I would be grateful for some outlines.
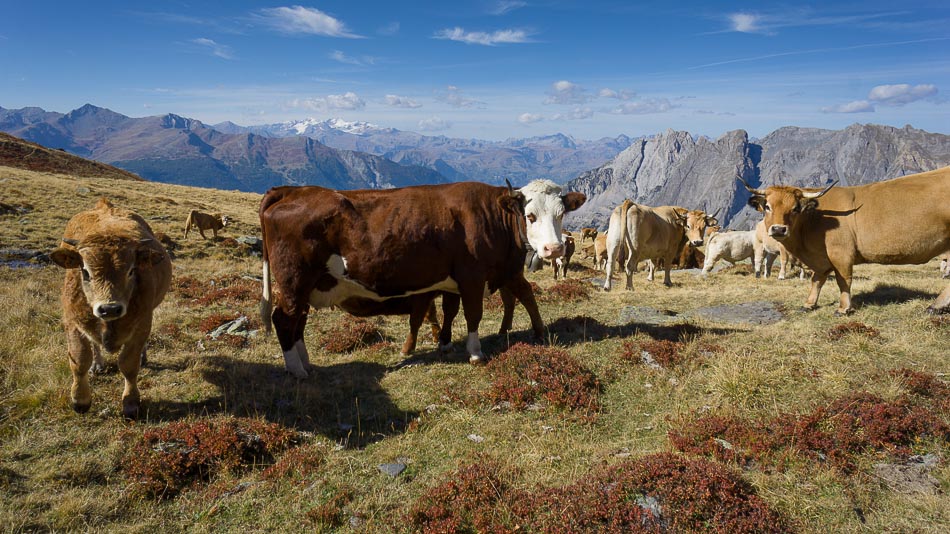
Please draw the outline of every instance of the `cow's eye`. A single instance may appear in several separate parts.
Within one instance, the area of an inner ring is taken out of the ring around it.
[[[769,212],[772,211],[771,206],[768,204],[766,204],[765,209],[765,211]]]
[[[534,214],[528,214],[526,217],[529,222],[533,224],[534,223],[536,222],[537,218]]]
[[[799,205],[795,205],[792,209],[792,212],[796,213],[800,211],[800,207]]]
[[[129,269],[127,276],[130,278],[134,277],[135,273],[135,267],[133,267]]]
[[[81,272],[82,278],[84,282],[89,282],[90,280],[90,275],[88,271],[83,267],[82,269],[81,267]]]

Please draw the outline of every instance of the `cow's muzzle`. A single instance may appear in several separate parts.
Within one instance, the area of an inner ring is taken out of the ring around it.
[[[123,317],[126,312],[126,306],[119,303],[109,302],[111,303],[101,303],[96,305],[93,310],[95,316],[105,321],[111,321]]]
[[[703,240],[694,240],[690,242],[690,245],[694,247],[698,247],[703,246],[704,242]]]
[[[551,260],[556,259],[562,256],[564,252],[564,248],[563,244],[557,243],[550,243],[542,246],[542,248],[539,252],[539,256],[543,259],[547,260]]]
[[[785,225],[772,225],[769,229],[769,235],[774,238],[779,240],[784,238],[788,236],[788,227]]]

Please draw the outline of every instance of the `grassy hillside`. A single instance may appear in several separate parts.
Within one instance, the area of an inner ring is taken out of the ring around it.
[[[122,382],[112,358],[108,372],[93,379],[93,409],[81,416],[69,409],[69,376],[59,300],[63,271],[53,265],[0,270],[0,525],[9,531],[339,531],[392,532],[472,530],[570,532],[605,518],[634,517],[636,525],[666,525],[673,531],[733,531],[749,516],[760,531],[837,532],[945,532],[950,530],[950,388],[947,383],[950,321],[926,315],[923,310],[944,286],[935,261],[923,266],[858,266],[854,284],[855,316],[836,319],[837,290],[828,283],[816,312],[798,312],[808,290],[805,281],[755,280],[744,264],[705,279],[674,270],[672,289],[636,274],[635,290],[604,293],[591,284],[554,282],[550,269],[532,274],[549,332],[545,347],[508,347],[529,339],[527,314],[519,306],[511,336],[495,336],[502,315],[495,296],[490,299],[481,328],[484,349],[494,360],[485,367],[470,367],[464,354],[464,320],[455,322],[456,354],[441,358],[427,342],[408,360],[397,353],[408,327],[405,316],[357,321],[331,309],[312,313],[305,335],[317,371],[301,382],[286,375],[274,337],[227,335],[212,340],[206,332],[243,314],[257,330],[260,261],[233,237],[258,234],[258,195],[134,181],[69,176],[1,168],[0,203],[32,207],[26,214],[0,215],[0,246],[48,251],[57,244],[68,218],[105,196],[147,218],[175,255],[173,288],[156,313],[147,366],[140,376],[144,414],[138,423],[123,423],[119,406]],[[236,222],[216,241],[181,238],[186,214],[194,208],[224,212]],[[915,494],[874,464],[898,464],[913,453],[939,457]],[[782,320],[772,324],[734,323],[730,314],[699,313],[700,308],[752,302],[782,311]],[[584,262],[574,262],[572,280],[600,276]],[[396,477],[379,470],[386,463],[406,466]],[[620,319],[625,306],[637,306],[633,322]],[[659,365],[643,364],[643,352]]]
[[[41,172],[59,173],[85,177],[102,177],[119,179],[142,180],[138,175],[106,164],[79,157],[60,150],[50,149],[5,133],[0,132],[0,167],[7,166]]]

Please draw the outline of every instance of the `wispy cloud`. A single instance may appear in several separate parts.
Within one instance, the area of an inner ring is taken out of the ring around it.
[[[209,52],[214,56],[230,60],[235,58],[231,47],[218,43],[211,39],[205,38],[197,38],[190,40],[190,42]]]
[[[352,33],[343,22],[317,9],[297,5],[289,7],[266,8],[259,11],[256,19],[265,25],[283,33],[292,34],[303,34],[347,38],[362,38],[362,36]]]
[[[547,93],[548,97],[543,100],[543,104],[582,104],[591,100],[592,98],[583,87],[566,80],[560,80],[552,84],[551,88]]]
[[[473,99],[469,98],[463,95],[461,89],[453,85],[451,85],[446,88],[445,92],[437,93],[436,98],[438,100],[446,103],[456,108],[481,108],[486,103]]]
[[[667,112],[674,107],[667,98],[651,98],[633,102],[626,102],[614,108],[610,111],[612,114],[635,115],[661,113]]]
[[[383,103],[388,106],[393,107],[412,109],[421,108],[423,105],[410,98],[391,94],[387,94],[384,98]]]
[[[527,5],[527,2],[519,0],[499,0],[487,11],[492,15],[503,15]]]
[[[728,15],[731,30],[736,32],[749,33],[758,33],[762,32],[761,20],[761,16],[749,13],[734,13]]]
[[[935,100],[939,92],[938,88],[932,84],[922,84],[914,86],[907,84],[895,84],[893,85],[882,85],[876,86],[870,90],[867,99],[854,101],[839,105],[822,108],[821,111],[827,113],[845,113],[876,112],[876,105],[895,107],[901,106],[922,100]]]
[[[327,111],[335,109],[346,110],[352,110],[363,109],[366,103],[356,94],[352,92],[347,92],[341,95],[328,95],[325,97],[318,97],[292,100],[289,104],[290,107],[306,109],[312,111]]]
[[[598,96],[602,98],[612,98],[625,101],[634,98],[636,95],[636,93],[632,91],[624,89],[618,91],[608,88],[603,88],[598,92]]]
[[[734,32],[773,35],[777,34],[779,29],[791,27],[836,26],[850,26],[859,27],[892,19],[896,16],[908,13],[900,11],[843,15],[826,15],[809,8],[801,8],[788,10],[765,12],[741,12],[727,13],[725,17],[728,29],[713,33]]]
[[[501,44],[527,43],[532,42],[527,31],[520,29],[509,29],[499,30],[492,32],[466,31],[462,27],[449,28],[436,31],[432,38],[438,39],[449,40],[461,42],[468,44],[475,44],[489,46],[495,46]]]
[[[517,119],[519,123],[524,124],[531,124],[539,122],[544,120],[544,117],[542,115],[529,113],[524,113],[519,115]]]
[[[439,131],[443,131],[451,128],[452,123],[434,115],[433,117],[427,119],[423,119],[418,122],[418,129],[422,131],[427,131],[432,132]]]
[[[344,64],[347,64],[357,66],[366,66],[375,64],[377,58],[370,56],[362,56],[358,58],[353,56],[348,56],[343,51],[335,50],[328,54],[329,58]]]
[[[580,120],[592,118],[595,112],[589,107],[577,107],[570,111],[565,113],[559,113],[552,116],[552,120]]]

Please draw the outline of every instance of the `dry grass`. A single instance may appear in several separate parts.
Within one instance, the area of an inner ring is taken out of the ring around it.
[[[633,291],[605,292],[573,281],[598,275],[573,267],[569,281],[556,286],[548,270],[528,275],[545,296],[540,310],[549,327],[545,356],[560,358],[596,387],[596,419],[565,417],[572,410],[535,408],[502,410],[492,401],[456,403],[449,392],[491,392],[494,366],[472,367],[462,353],[464,329],[456,325],[456,354],[439,357],[433,344],[423,343],[410,360],[399,355],[397,344],[375,342],[405,338],[406,317],[385,317],[371,322],[378,336],[339,354],[320,346],[347,319],[338,311],[312,312],[305,335],[316,372],[301,382],[286,375],[275,338],[259,336],[211,342],[202,331],[221,319],[243,315],[255,319],[259,284],[260,262],[223,238],[257,234],[258,195],[139,182],[69,177],[0,168],[0,203],[34,208],[26,213],[0,215],[0,247],[48,250],[56,246],[69,215],[92,206],[101,194],[140,213],[175,246],[175,288],[157,310],[146,367],[140,377],[144,417],[135,425],[122,422],[118,405],[123,383],[110,356],[108,373],[93,378],[93,408],[79,417],[69,409],[69,376],[58,303],[63,271],[51,266],[0,271],[0,501],[0,525],[11,531],[186,531],[353,530],[372,532],[410,532],[412,508],[474,458],[501,462],[502,474],[473,473],[473,484],[497,475],[509,494],[535,498],[539,515],[523,515],[515,508],[491,508],[501,526],[521,517],[536,532],[558,524],[543,506],[616,514],[635,492],[598,495],[587,491],[635,478],[670,510],[707,505],[679,499],[699,473],[733,485],[757,513],[779,515],[788,529],[804,532],[944,532],[950,529],[950,445],[932,434],[910,432],[894,446],[843,441],[846,431],[833,435],[848,448],[848,469],[835,468],[813,451],[797,457],[779,445],[748,471],[736,471],[733,463],[674,454],[669,432],[704,417],[738,422],[736,443],[764,421],[801,421],[831,406],[848,416],[814,427],[827,433],[838,424],[864,439],[927,420],[931,429],[950,423],[948,322],[927,316],[922,310],[945,285],[934,262],[921,266],[857,266],[854,288],[855,315],[844,320],[831,316],[838,299],[834,284],[827,284],[816,312],[799,312],[808,290],[805,282],[754,279],[742,265],[705,279],[674,270],[672,289],[636,274]],[[135,491],[127,476],[129,454],[152,436],[190,424],[216,424],[235,418],[294,432],[299,446],[247,455],[183,483],[177,496],[159,504]],[[784,321],[760,327],[673,316],[669,324],[621,323],[618,315],[625,304],[681,314],[702,306],[774,301],[786,309]],[[943,459],[933,473],[944,489],[940,495],[903,495],[873,476],[872,464],[896,451],[899,455],[934,452]],[[502,310],[488,307],[480,329],[485,353],[498,357],[515,344],[531,340],[529,319],[519,306],[511,334],[497,336]],[[181,237],[186,213],[195,208],[226,213],[236,221],[217,241]],[[668,360],[659,370],[627,361],[644,351]],[[397,461],[408,468],[394,480],[377,466]],[[708,529],[725,528],[725,519],[712,519]]]

